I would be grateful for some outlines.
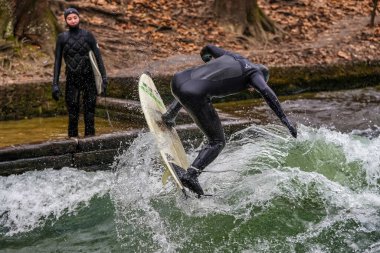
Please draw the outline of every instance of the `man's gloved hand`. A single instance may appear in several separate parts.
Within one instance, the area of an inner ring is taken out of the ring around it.
[[[103,78],[102,83],[102,91],[101,95],[102,97],[106,97],[107,93],[106,90],[107,92],[107,84],[108,86],[107,78]]]
[[[53,85],[52,92],[52,98],[56,101],[58,101],[61,93],[60,94],[60,90],[58,86],[59,85]]]
[[[167,126],[171,128],[171,127],[175,127],[176,123],[175,124],[175,119],[168,117],[170,116],[166,113],[164,113],[161,117],[163,121]]]
[[[204,54],[203,53],[201,57],[202,59],[205,63],[209,62],[212,58],[212,55],[208,53]]]
[[[295,126],[296,125],[294,125],[290,123],[289,122],[287,118],[286,117],[282,119],[281,120],[285,126],[289,129],[289,131],[294,138],[297,138],[297,130]]]
[[[288,125],[290,126],[287,126],[291,134],[294,138],[297,138],[297,131],[296,127],[290,124]]]
[[[103,97],[106,97],[107,96],[107,92],[105,91],[107,91],[106,87],[104,87],[101,94],[99,94]]]

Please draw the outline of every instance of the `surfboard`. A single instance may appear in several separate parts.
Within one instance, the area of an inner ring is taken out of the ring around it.
[[[100,72],[98,66],[95,56],[92,50],[89,51],[89,56],[91,64],[92,69],[94,74],[96,87],[97,89],[97,93],[99,96],[102,92],[102,77]]]
[[[176,130],[167,126],[161,119],[162,114],[166,112],[166,107],[162,100],[160,95],[156,88],[152,79],[147,73],[143,73],[139,79],[138,87],[141,106],[150,132],[155,136],[156,143],[166,169],[162,177],[163,186],[167,183],[168,177],[171,176],[178,187],[186,196],[186,192],[174,169],[172,163],[186,170],[189,166],[189,162],[184,148]]]

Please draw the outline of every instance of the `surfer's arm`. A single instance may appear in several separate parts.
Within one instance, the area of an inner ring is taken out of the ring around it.
[[[207,61],[211,60],[211,56],[213,58],[217,58],[225,54],[226,54],[227,51],[213,45],[211,45],[209,44],[202,48],[202,49],[200,52],[201,57],[204,62],[209,62]]]
[[[61,68],[62,57],[63,45],[63,34],[60,34],[57,39],[56,43],[55,54],[55,58],[53,78],[53,89],[54,87],[58,87],[59,83],[60,72]]]
[[[100,72],[103,80],[103,90],[105,90],[106,89],[107,81],[106,71],[102,58],[97,41],[96,40],[92,33],[89,32],[90,43],[91,49],[94,53],[98,66]]]
[[[64,35],[62,34],[60,34],[57,39],[55,51],[55,56],[54,71],[53,75],[52,92],[52,98],[57,101],[59,100],[60,95],[59,80],[61,67],[62,57],[63,45]]]
[[[259,74],[253,74],[251,77],[251,86],[257,90],[262,96],[271,109],[274,111],[277,116],[281,121],[289,130],[293,137],[296,138],[297,136],[297,131],[295,127],[289,123],[289,122],[283,110],[277,97],[273,91],[266,83],[264,80],[263,76]]]
[[[162,119],[165,123],[167,125],[170,127],[174,127],[175,125],[175,120],[178,114],[182,107],[181,103],[177,100],[175,99],[168,107],[166,113],[165,112],[162,116]]]

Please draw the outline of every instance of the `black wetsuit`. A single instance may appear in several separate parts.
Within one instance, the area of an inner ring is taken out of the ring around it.
[[[221,122],[211,102],[212,97],[220,97],[230,95],[244,90],[250,87],[255,88],[264,98],[270,107],[286,126],[290,125],[289,124],[276,96],[270,87],[266,84],[265,80],[268,75],[268,71],[266,67],[260,64],[254,64],[245,58],[237,54],[229,52],[215,46],[209,45],[202,49],[201,55],[210,54],[214,59],[201,66],[189,69],[175,74],[172,80],[171,85],[172,92],[176,99],[169,107],[167,112],[163,117],[165,121],[173,123],[175,118],[182,106],[185,108],[199,128],[201,129],[208,139],[208,143],[203,148],[193,162],[191,166],[198,170],[202,170],[215,159],[225,146],[225,137]]]
[[[80,94],[83,93],[84,120],[85,124],[85,136],[95,135],[94,119],[97,93],[94,76],[89,58],[89,50],[93,51],[97,61],[99,69],[103,78],[103,90],[105,90],[106,80],[106,72],[97,43],[93,35],[88,31],[76,27],[72,28],[67,31],[59,34],[56,45],[55,58],[53,89],[58,87],[62,55],[66,64],[66,84],[65,99],[69,116],[68,133],[69,137],[74,137],[78,136],[78,125],[80,106]]]

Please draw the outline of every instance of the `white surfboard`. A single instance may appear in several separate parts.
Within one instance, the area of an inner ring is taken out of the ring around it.
[[[144,114],[149,128],[154,135],[165,166],[167,168],[163,175],[162,180],[163,184],[165,185],[169,176],[173,178],[178,187],[186,194],[184,188],[175,171],[172,167],[171,162],[186,170],[189,166],[189,162],[183,146],[179,137],[175,129],[167,127],[165,123],[161,120],[161,115],[166,112],[166,108],[150,76],[144,73],[140,77],[138,86],[139,88],[139,95],[142,108]]]
[[[98,66],[95,56],[92,50],[89,51],[89,56],[91,64],[92,69],[94,74],[96,87],[97,89],[97,93],[99,96],[102,92],[102,77],[100,72]]]

